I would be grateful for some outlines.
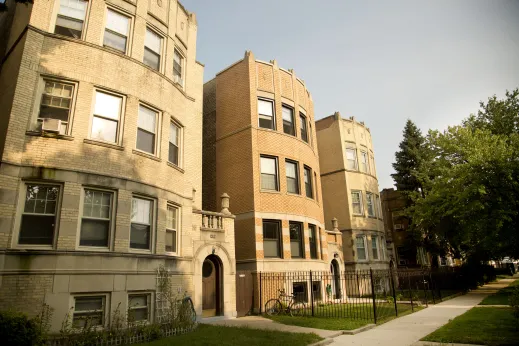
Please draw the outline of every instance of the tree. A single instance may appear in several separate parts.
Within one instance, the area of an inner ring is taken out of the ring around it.
[[[4,1],[0,0],[0,12],[4,12],[8,10],[7,1]],[[34,0],[15,0],[16,3],[21,3],[26,5],[35,3],[34,2]]]
[[[396,173],[390,174],[395,182],[396,188],[404,194],[408,201],[408,206],[411,204],[417,192],[419,197],[425,197],[424,183],[426,179],[423,173],[427,160],[427,150],[425,140],[421,132],[418,128],[412,121],[408,119],[403,132],[403,139],[399,146],[400,150],[395,153],[396,161],[392,164]]]
[[[429,182],[428,192],[424,198],[416,199],[408,211],[413,220],[412,229],[421,235],[427,247],[434,247],[478,261],[497,259],[507,256],[519,258],[519,116],[519,89],[506,93],[506,98],[500,101],[494,96],[490,98],[487,103],[481,103],[481,110],[464,121],[462,126],[451,127],[442,133],[432,130],[427,137],[428,147],[433,154],[435,171],[435,178]]]

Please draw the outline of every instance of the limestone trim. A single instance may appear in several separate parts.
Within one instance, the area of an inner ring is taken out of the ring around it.
[[[331,175],[344,172],[349,173],[361,174],[366,175],[372,178],[376,181],[378,182],[378,181],[377,177],[371,174],[355,170],[351,170],[344,168],[342,168],[334,171],[323,173],[321,173],[321,177],[328,176],[326,175]]]
[[[36,168],[41,169],[45,169],[52,170],[66,174],[68,173],[93,175],[101,177],[105,177],[118,180],[122,182],[131,182],[147,186],[176,195],[177,196],[184,199],[193,200],[193,196],[183,195],[177,192],[163,188],[159,187],[159,186],[147,183],[137,180],[126,178],[122,178],[118,176],[113,175],[94,172],[78,169],[72,169],[58,168],[50,166],[44,167],[36,167],[32,165],[20,164],[12,162],[3,159],[0,163],[0,174],[18,178],[23,178],[24,174],[20,171],[23,169],[29,169],[31,170]],[[46,180],[42,177],[41,179],[39,178],[36,180]],[[6,167],[6,165],[11,166],[13,167]],[[64,181],[70,181],[69,179]],[[13,171],[17,171],[16,173]]]

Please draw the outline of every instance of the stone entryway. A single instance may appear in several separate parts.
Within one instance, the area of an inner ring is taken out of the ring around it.
[[[220,259],[215,255],[208,255],[204,261],[202,267],[202,317],[212,317],[221,315],[222,289],[222,265]]]

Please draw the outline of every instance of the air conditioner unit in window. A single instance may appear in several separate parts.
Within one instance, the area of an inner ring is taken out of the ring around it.
[[[180,76],[176,75],[174,77],[174,82],[178,84],[182,87],[184,87],[184,82],[182,78]]]
[[[395,230],[401,230],[403,229],[403,225],[401,224],[395,224],[394,227]]]
[[[59,133],[61,129],[61,120],[48,118],[44,118],[43,120],[42,118],[42,131],[46,132]]]

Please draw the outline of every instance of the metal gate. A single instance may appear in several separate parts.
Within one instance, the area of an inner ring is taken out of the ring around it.
[[[240,317],[248,315],[251,312],[253,303],[253,280],[252,271],[238,271],[236,274],[236,304],[237,316]]]

